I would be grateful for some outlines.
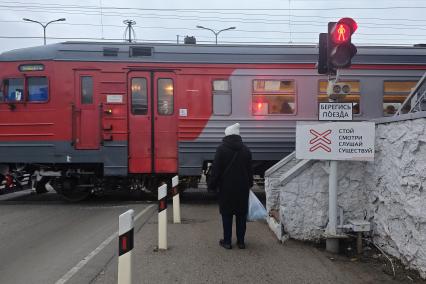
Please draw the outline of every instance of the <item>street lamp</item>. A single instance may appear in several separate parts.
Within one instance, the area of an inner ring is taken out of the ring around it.
[[[204,26],[197,25],[196,27],[201,29],[205,29],[210,31],[214,33],[215,34],[216,44],[217,46],[217,38],[219,34],[220,33],[224,31],[236,29],[236,27],[231,27],[227,28],[217,31],[217,32],[212,29],[204,27]]]
[[[41,22],[33,20],[27,18],[23,18],[24,21],[37,23],[41,25],[43,27],[44,37],[44,45],[46,45],[46,27],[50,24],[54,22],[65,21],[67,20],[65,18],[61,18],[59,19],[53,20],[45,24],[42,24]]]

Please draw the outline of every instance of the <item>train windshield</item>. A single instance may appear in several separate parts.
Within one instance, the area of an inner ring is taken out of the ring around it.
[[[0,87],[0,100],[1,102],[4,101],[4,85],[5,81],[3,80],[1,80]]]
[[[28,89],[28,101],[31,102],[44,102],[48,100],[48,82],[46,77],[30,77],[27,79]]]
[[[6,79],[2,81],[2,85],[0,91],[0,98],[1,102],[19,102],[24,100],[24,79],[22,78],[17,78],[15,79]]]

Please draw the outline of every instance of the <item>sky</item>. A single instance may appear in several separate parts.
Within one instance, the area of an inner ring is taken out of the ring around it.
[[[194,36],[199,44],[214,44],[215,36],[212,31],[200,29],[195,26],[200,25],[217,31],[231,27],[236,29],[221,32],[218,36],[218,44],[318,44],[318,33],[327,32],[327,23],[343,17],[352,17],[360,26],[351,39],[355,45],[412,45],[426,42],[426,0],[358,0],[354,1],[332,0],[263,0],[259,1],[223,0],[206,1],[200,0],[115,1],[111,0],[22,0],[16,1],[0,0],[0,52],[23,47],[43,45],[43,28],[40,24],[26,22],[21,19],[27,18],[44,23],[61,18],[66,18],[65,22],[51,23],[47,28],[47,43],[63,42],[68,40],[123,41],[125,29],[124,20],[128,19],[136,21],[134,29],[137,42],[158,42],[183,43],[184,36]]]

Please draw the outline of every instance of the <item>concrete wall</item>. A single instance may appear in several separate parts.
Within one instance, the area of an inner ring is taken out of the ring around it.
[[[425,117],[415,119],[376,124],[375,162],[339,162],[338,171],[339,178],[338,205],[344,209],[344,220],[355,219],[365,219],[371,221],[374,241],[388,253],[402,260],[408,267],[419,270],[422,276],[426,279],[426,121]],[[266,179],[265,186],[268,210],[272,208],[279,208],[281,222],[286,233],[293,238],[303,240],[312,240],[321,238],[328,220],[328,163],[323,161],[316,161],[305,170],[283,185],[277,185],[276,181],[280,175],[279,171],[275,171]]]

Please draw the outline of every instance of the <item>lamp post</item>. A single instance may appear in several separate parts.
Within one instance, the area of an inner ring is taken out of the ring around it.
[[[41,22],[33,20],[27,18],[23,18],[24,21],[37,23],[41,25],[43,27],[43,31],[44,45],[46,45],[46,27],[50,24],[54,22],[65,21],[67,20],[65,18],[61,18],[59,19],[53,20],[45,24],[42,24]]]
[[[217,38],[219,34],[220,33],[224,31],[236,29],[236,27],[231,27],[227,28],[217,31],[217,32],[212,29],[204,27],[204,26],[197,25],[196,27],[202,29],[208,30],[214,33],[215,37],[215,41],[217,46]]]

